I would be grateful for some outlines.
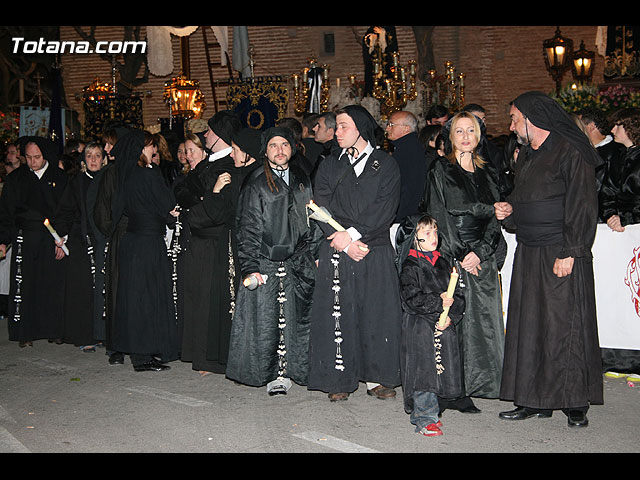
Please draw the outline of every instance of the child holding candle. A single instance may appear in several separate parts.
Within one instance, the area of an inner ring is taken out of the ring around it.
[[[400,277],[403,312],[401,360],[401,370],[405,411],[410,414],[410,422],[416,426],[416,432],[426,436],[442,435],[439,413],[438,398],[458,398],[462,393],[461,364],[456,327],[463,317],[465,305],[464,296],[457,284],[453,290],[453,298],[447,296],[448,285],[458,280],[449,263],[438,251],[438,233],[435,219],[425,214],[416,222],[413,245],[403,263]],[[443,325],[439,325],[439,317],[449,307],[449,313]]]

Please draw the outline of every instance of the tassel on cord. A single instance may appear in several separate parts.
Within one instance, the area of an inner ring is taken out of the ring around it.
[[[334,341],[336,344],[336,348],[335,369],[342,371],[345,369],[341,349],[341,344],[343,340],[340,324],[340,318],[341,316],[339,296],[340,289],[339,268],[339,252],[335,249],[331,261],[334,267],[334,275],[332,289],[334,293],[334,303],[332,315],[335,321],[334,335],[335,335]]]
[[[172,272],[173,294],[174,311],[176,322],[178,322],[178,290],[177,283],[178,277],[177,258],[182,249],[179,240],[181,232],[182,226],[180,219],[180,215],[177,215],[176,222],[171,244],[168,249],[167,253],[172,262]],[[178,204],[175,208],[179,213],[182,209]]]
[[[277,351],[279,360],[278,378],[285,378],[287,364],[286,359],[286,348],[284,330],[286,326],[286,322],[284,304],[287,301],[284,289],[284,278],[286,274],[284,262],[280,262],[276,275],[279,279],[279,288],[277,300],[279,303],[279,315],[278,319],[279,337],[279,342]]]
[[[235,309],[235,285],[234,287],[235,279],[235,268],[233,256],[232,241],[231,236],[231,232],[229,229],[228,244],[229,272],[228,270],[229,277],[230,299],[230,308],[229,313],[233,316]]]
[[[14,297],[15,307],[15,311],[13,319],[14,323],[20,321],[20,305],[22,301],[21,296],[22,270],[22,255],[23,233],[22,229],[19,229],[18,234],[16,238],[17,247],[16,256],[16,273],[15,277],[16,285],[16,292]]]

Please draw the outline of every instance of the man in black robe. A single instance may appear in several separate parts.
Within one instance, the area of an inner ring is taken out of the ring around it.
[[[260,156],[263,166],[250,173],[241,189],[237,212],[238,272],[241,278],[248,282],[255,282],[255,288],[249,285],[239,287],[233,319],[226,376],[238,382],[253,386],[267,385],[269,395],[286,394],[293,381],[300,385],[307,385],[311,297],[314,285],[318,245],[322,239],[322,233],[316,222],[308,220],[306,208],[312,197],[311,182],[302,169],[290,161],[295,151],[295,144],[290,130],[282,127],[272,127],[263,133]]]
[[[346,400],[358,387],[359,382],[367,382],[368,394],[383,399],[396,397],[394,387],[400,384],[399,348],[402,312],[397,271],[395,265],[395,252],[391,243],[389,230],[395,217],[400,197],[400,174],[396,161],[384,151],[376,149],[375,130],[378,124],[362,106],[351,105],[337,112],[336,142],[343,148],[321,161],[315,178],[314,202],[329,211],[345,231],[337,231],[327,223],[321,224],[328,240],[322,243],[312,310],[309,380],[308,388],[327,392],[331,401]]]
[[[397,162],[400,169],[401,179],[401,192],[400,203],[395,221],[399,223],[407,216],[417,213],[424,194],[427,168],[427,160],[424,147],[418,138],[417,127],[417,120],[411,112],[405,111],[398,111],[391,114],[386,127],[387,137],[394,147],[392,155]]]
[[[548,418],[558,408],[567,414],[569,426],[583,427],[588,425],[586,413],[590,404],[603,404],[603,385],[596,316],[594,282],[591,249],[595,235],[598,212],[595,175],[595,168],[603,162],[584,134],[557,102],[541,92],[528,92],[515,99],[511,107],[511,130],[517,134],[522,145],[516,166],[514,189],[506,201],[495,204],[497,218],[515,228],[518,244],[515,256],[510,290],[503,371],[500,398],[514,402],[516,409],[500,413],[500,419],[519,420],[534,417]]]
[[[47,139],[39,137],[25,137],[21,142],[21,148],[27,163],[8,175],[0,200],[0,255],[5,257],[8,244],[12,245],[11,281],[9,299],[9,319],[8,324],[9,340],[18,341],[21,347],[32,345],[32,341],[44,338],[61,342],[63,322],[64,278],[64,251],[55,244],[54,239],[44,224],[45,219],[52,219],[66,186],[68,176],[59,168],[55,144]]]

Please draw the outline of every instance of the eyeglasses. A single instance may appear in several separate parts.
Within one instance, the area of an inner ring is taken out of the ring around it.
[[[400,126],[408,126],[405,124],[401,124],[389,122],[387,122],[387,127]]]

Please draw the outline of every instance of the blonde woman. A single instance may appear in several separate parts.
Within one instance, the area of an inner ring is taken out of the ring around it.
[[[457,334],[461,340],[462,365],[465,396],[458,399],[440,399],[441,413],[447,408],[456,409],[466,413],[479,413],[470,397],[498,398],[502,365],[504,333],[498,273],[495,254],[501,234],[500,227],[495,217],[493,204],[499,200],[499,193],[492,167],[477,153],[482,137],[482,125],[472,113],[462,112],[455,115],[442,129],[445,140],[445,155],[437,158],[428,174],[424,205],[425,211],[437,220],[441,242],[439,249],[457,268],[465,296],[466,309]]]

